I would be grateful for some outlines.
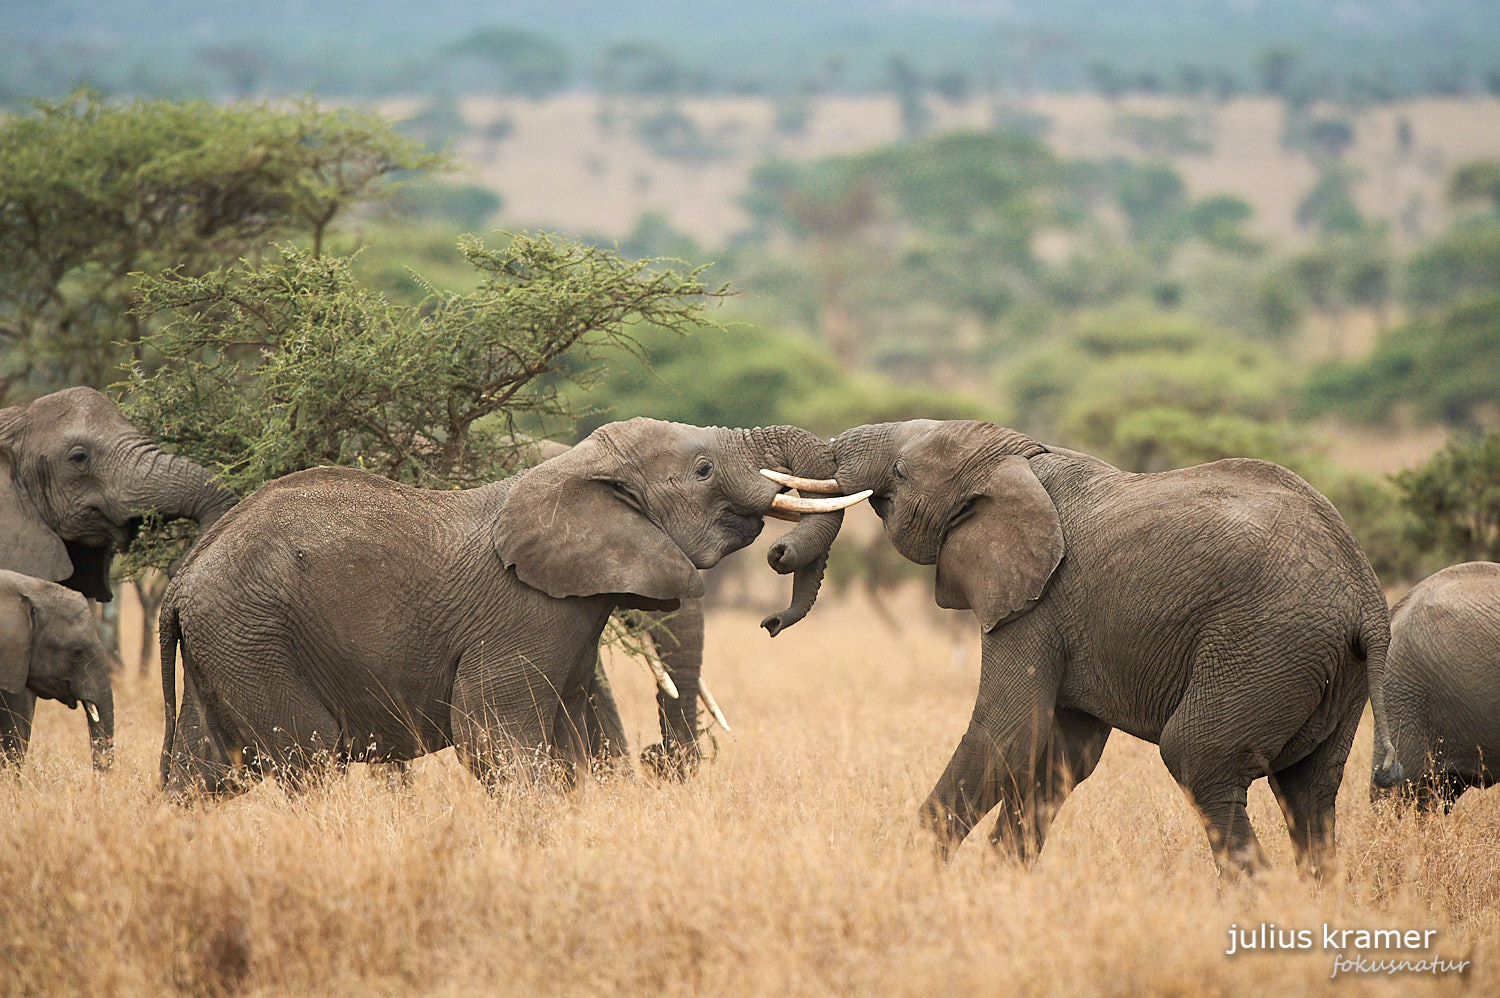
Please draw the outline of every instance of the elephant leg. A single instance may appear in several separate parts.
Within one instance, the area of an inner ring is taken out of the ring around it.
[[[601,663],[596,659],[593,675],[587,693],[587,706],[583,716],[588,756],[594,767],[607,772],[615,770],[622,759],[628,758],[628,741],[613,693]]]
[[[1037,771],[1046,753],[1054,721],[1060,662],[1030,660],[1002,651],[998,641],[985,640],[979,696],[967,730],[946,769],[923,806],[922,815],[938,837],[939,855],[945,859],[996,804],[1004,808],[997,824],[995,844],[1024,860],[1034,855],[1041,842],[1036,830],[1034,799]]]
[[[1328,737],[1303,759],[1271,774],[1269,780],[1286,820],[1299,867],[1320,879],[1333,860],[1336,800],[1348,754],[1352,745],[1362,712],[1357,710],[1349,712]]]
[[[1025,822],[1012,813],[1004,813],[998,818],[991,840],[996,846],[1020,843],[1039,854],[1051,824],[1071,790],[1090,776],[1101,757],[1112,728],[1090,715],[1067,708],[1058,708],[1055,712],[1047,748],[1038,763],[1034,778],[1033,804]]]
[[[0,691],[0,764],[7,763],[18,766],[23,763],[29,746],[36,701],[36,696],[24,689],[17,693]]]
[[[672,698],[665,691],[657,690],[657,701],[661,735],[660,743],[649,746],[643,753],[643,763],[656,775],[669,778],[683,778],[693,774],[702,756],[698,743],[698,703],[705,632],[702,599],[684,599],[675,614],[646,613],[651,633],[664,665],[678,691],[678,697]]]
[[[248,791],[256,782],[242,765],[243,752],[229,750],[230,742],[239,740],[227,736],[212,719],[203,694],[189,672],[185,670],[183,689],[166,788],[170,798],[182,802],[205,793],[215,798],[229,798]]]
[[[504,667],[485,663],[480,655],[466,655],[459,665],[453,689],[451,724],[453,743],[461,763],[492,793],[515,774],[535,784],[544,782],[554,769],[550,741],[562,703],[555,684],[523,655]]]

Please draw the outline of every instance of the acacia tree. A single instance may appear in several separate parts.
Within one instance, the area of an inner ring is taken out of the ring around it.
[[[138,309],[137,275],[172,271],[196,276],[259,251],[273,240],[306,236],[316,256],[331,225],[352,206],[386,196],[396,173],[436,168],[443,160],[396,133],[377,115],[319,108],[309,100],[282,106],[156,101],[115,104],[82,90],[59,102],[34,104],[33,112],[0,120],[0,349],[0,405],[9,393],[39,394],[79,383],[103,389],[145,356],[145,313]]]
[[[347,256],[323,256],[285,245],[271,258],[193,276],[174,271],[141,280],[138,314],[149,322],[145,345],[178,361],[152,373],[136,366],[126,383],[126,412],[177,452],[217,470],[226,486],[244,495],[272,478],[319,465],[355,466],[421,487],[456,487],[504,476],[513,465],[516,435],[571,423],[575,415],[560,390],[565,384],[587,384],[604,371],[598,361],[612,354],[639,352],[631,328],[638,322],[682,334],[703,324],[705,303],[728,292],[700,282],[701,267],[682,274],[592,246],[541,236],[518,235],[496,250],[467,235],[458,247],[478,277],[476,289],[461,294],[432,288],[417,306],[399,306],[357,282]]]
[[[605,371],[599,361],[620,353],[640,355],[631,327],[641,324],[680,334],[703,325],[706,304],[728,292],[700,282],[702,267],[681,273],[593,246],[522,234],[496,250],[465,236],[458,249],[476,272],[477,288],[467,293],[441,291],[426,283],[427,297],[415,306],[399,306],[357,282],[348,256],[322,256],[284,245],[274,257],[196,275],[175,271],[141,279],[137,316],[145,325],[144,346],[176,361],[150,373],[137,364],[126,381],[126,413],[177,452],[217,470],[226,487],[245,495],[272,478],[319,465],[357,466],[420,487],[458,487],[508,475],[520,465],[516,444],[521,432],[571,425],[577,415],[560,389],[588,385]],[[162,568],[185,550],[191,526],[148,524],[121,567],[136,575]],[[638,655],[643,643],[616,628],[613,638]]]

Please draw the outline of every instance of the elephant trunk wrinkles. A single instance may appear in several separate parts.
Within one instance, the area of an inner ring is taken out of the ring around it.
[[[236,497],[216,481],[207,469],[183,457],[162,451],[153,444],[145,442],[137,444],[132,455],[134,464],[132,486],[125,491],[126,502],[132,510],[154,511],[164,517],[192,519],[198,523],[201,531],[209,527],[235,504]]]
[[[772,545],[768,559],[773,568],[780,573],[793,573],[793,592],[789,607],[762,622],[773,636],[804,617],[810,610],[821,586],[829,551],[842,526],[843,510],[832,513],[807,514],[789,531]],[[794,475],[814,479],[832,479],[837,468],[831,445],[810,432],[795,426],[774,426],[747,431],[752,444]]]
[[[115,719],[112,692],[104,664],[100,662],[101,677],[88,683],[81,698],[92,704],[98,713],[98,720],[88,717],[88,726],[93,768],[102,771],[111,768],[114,758],[114,741]],[[80,709],[88,710],[85,705]]]

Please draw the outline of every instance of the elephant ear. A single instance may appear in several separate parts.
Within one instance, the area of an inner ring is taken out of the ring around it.
[[[555,457],[518,476],[503,504],[492,530],[493,546],[505,566],[514,568],[521,581],[556,598],[619,593],[667,603],[705,593],[697,570],[667,533],[646,513],[634,506],[616,487],[608,451],[592,436],[561,456]]]
[[[0,692],[19,693],[24,690],[29,675],[32,634],[32,617],[30,605],[22,595],[13,590],[0,592]]]
[[[52,581],[65,580],[74,574],[74,568],[64,543],[41,518],[35,507],[18,487],[13,471],[13,459],[8,451],[0,447],[0,567]]]
[[[971,510],[945,537],[937,558],[936,603],[945,608],[973,610],[986,633],[1025,612],[1038,600],[1064,554],[1064,540],[1056,507],[1023,456],[1011,455],[1001,458],[981,492],[971,497]]]

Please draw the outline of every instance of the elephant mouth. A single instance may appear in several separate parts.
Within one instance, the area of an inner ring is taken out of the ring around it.
[[[64,679],[41,677],[35,677],[28,680],[26,685],[28,690],[39,698],[53,700],[62,703],[71,709],[77,706],[78,699],[73,695],[70,683]]]
[[[869,504],[876,514],[882,521],[886,520],[893,508],[893,502],[889,497],[880,495],[872,495],[869,500]]]

